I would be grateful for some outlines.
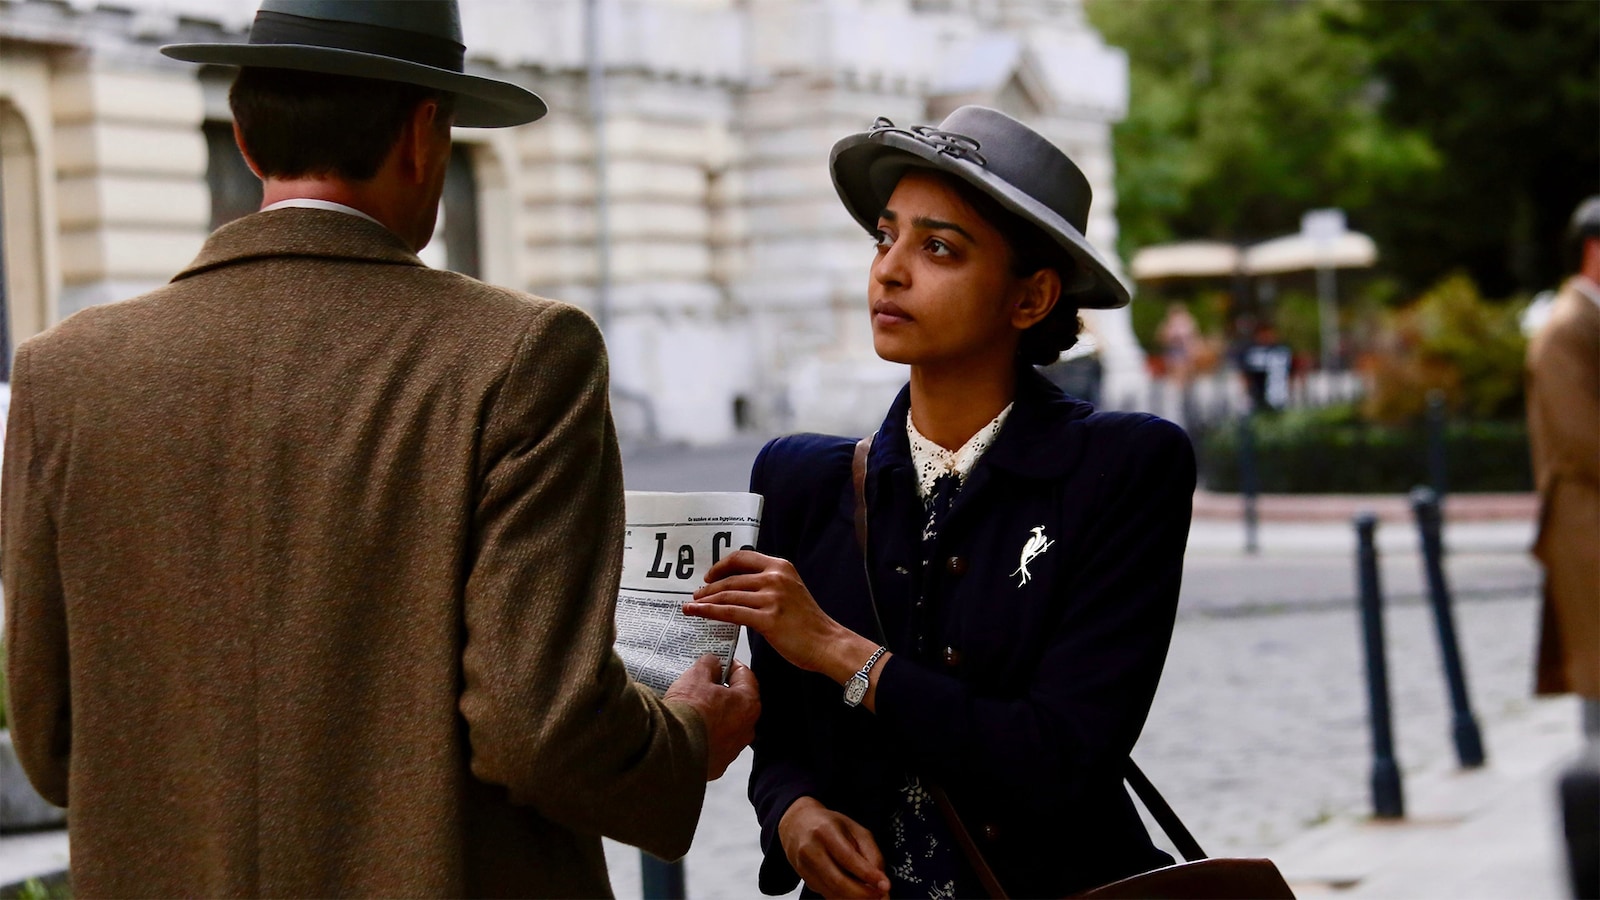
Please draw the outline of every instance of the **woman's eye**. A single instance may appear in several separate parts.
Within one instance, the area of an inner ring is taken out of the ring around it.
[[[893,237],[886,231],[882,229],[877,229],[873,234],[874,245],[881,250],[888,249],[893,243]]]
[[[948,244],[937,238],[929,240],[926,246],[929,252],[936,257],[947,257],[951,255],[952,251]]]

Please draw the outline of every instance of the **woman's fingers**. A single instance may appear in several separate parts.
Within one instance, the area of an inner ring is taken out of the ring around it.
[[[886,896],[886,890],[875,881],[864,881],[858,878],[839,860],[833,856],[826,844],[816,844],[801,854],[801,869],[799,873],[806,884],[818,893],[830,898],[876,898]]]
[[[757,573],[737,574],[705,584],[695,591],[695,598],[700,601],[716,594],[736,591],[757,592],[771,585],[772,578],[766,571]]]
[[[682,614],[714,621],[728,622],[752,628],[759,632],[764,624],[768,621],[761,611],[738,605],[728,604],[691,602],[681,605]]]
[[[854,841],[857,850],[867,867],[866,873],[860,874],[862,880],[872,884],[875,877],[882,890],[886,892],[889,888],[883,856],[870,831],[853,820],[846,818],[845,825]]]
[[[840,816],[836,821],[837,829],[830,829],[824,839],[835,862],[856,882],[867,888],[875,896],[888,889],[887,877],[883,871],[881,854],[869,832],[848,817]]]
[[[705,581],[711,582],[731,574],[754,572],[765,569],[777,559],[751,550],[741,549],[721,558],[706,572]]]

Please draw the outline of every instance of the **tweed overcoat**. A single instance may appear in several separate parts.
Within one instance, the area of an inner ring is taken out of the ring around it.
[[[623,534],[622,473],[610,412],[604,344],[592,320],[574,308],[428,268],[386,228],[338,211],[288,209],[253,214],[217,230],[193,264],[168,285],[136,299],[84,311],[18,348],[0,507],[13,735],[19,757],[43,796],[69,808],[74,887],[79,896],[609,895],[601,834],[672,859],[687,852],[704,794],[704,725],[690,708],[663,703],[629,679],[610,645]]]
[[[837,683],[789,664],[756,634],[751,658],[764,692],[749,790],[762,830],[761,889],[770,894],[791,890],[798,879],[777,836],[777,824],[795,799],[809,795],[872,830],[892,869],[888,799],[910,772],[944,787],[1010,896],[1059,897],[1172,862],[1153,845],[1122,782],[1122,766],[1140,733],[1161,673],[1175,619],[1196,474],[1191,442],[1177,425],[1146,414],[1097,413],[1029,369],[1019,380],[1013,411],[956,496],[930,553],[920,537],[926,520],[905,429],[910,391],[903,390],[874,439],[867,466],[868,548],[865,568],[854,530],[853,438],[795,434],[767,444],[752,467],[751,489],[766,496],[758,550],[790,560],[821,607],[848,629],[884,642],[894,653],[878,677],[875,712],[843,704]],[[1050,543],[1035,557],[1022,554],[1036,534]]]
[[[1532,464],[1541,502],[1538,533],[1533,552],[1546,568],[1537,678],[1538,693],[1576,693],[1600,701],[1600,301],[1600,287],[1573,278],[1562,287],[1552,309],[1550,319],[1530,343],[1527,358],[1528,409]]]

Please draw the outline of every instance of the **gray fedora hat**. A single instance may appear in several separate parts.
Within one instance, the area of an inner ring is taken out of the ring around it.
[[[162,46],[164,56],[195,63],[290,69],[409,83],[456,94],[456,124],[465,127],[506,127],[534,121],[547,113],[547,105],[535,94],[511,83],[465,74],[461,24],[457,0],[263,0],[246,43],[197,43]]]
[[[1084,237],[1092,194],[1088,181],[1075,164],[1059,149],[1029,127],[997,110],[965,105],[952,112],[936,129],[921,125],[904,129],[881,117],[868,132],[851,135],[835,143],[829,157],[834,186],[850,214],[871,233],[877,228],[878,217],[899,179],[908,168],[919,167],[944,172],[968,182],[1053,238],[1082,274],[1079,281],[1063,285],[1063,302],[1082,308],[1118,308],[1130,302],[1130,292]]]
[[[1576,240],[1586,237],[1600,236],[1600,194],[1586,199],[1576,207],[1569,221],[1567,233],[1569,239]]]

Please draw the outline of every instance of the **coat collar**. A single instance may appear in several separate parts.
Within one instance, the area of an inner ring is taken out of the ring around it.
[[[226,224],[212,233],[193,262],[172,279],[177,281],[217,268],[254,259],[293,256],[333,259],[346,259],[422,267],[426,265],[397,235],[376,223],[340,212],[295,207],[255,213]]]
[[[1094,409],[1089,403],[1069,397],[1031,366],[1019,373],[1014,407],[994,442],[979,460],[973,472],[988,467],[999,468],[1024,477],[1046,479],[1063,475],[1076,455],[1066,452],[1072,425],[1090,415]],[[875,437],[869,467],[873,470],[913,466],[904,425],[910,402],[908,384],[902,388]]]

